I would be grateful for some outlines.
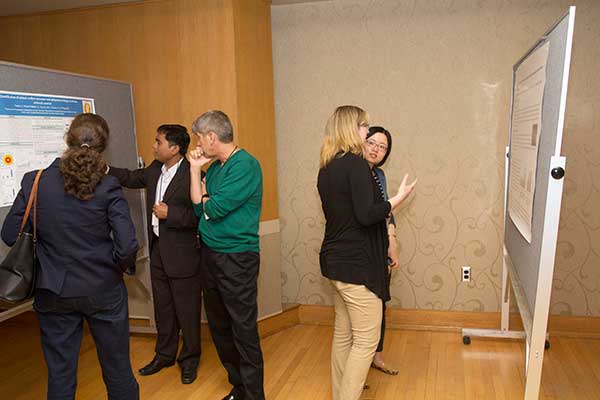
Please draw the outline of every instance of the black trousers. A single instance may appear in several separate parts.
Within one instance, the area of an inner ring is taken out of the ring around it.
[[[232,253],[218,253],[204,246],[202,252],[202,272],[205,308],[212,337],[220,359],[228,374],[229,381],[234,387],[233,392],[246,400],[264,400],[263,379],[264,381],[263,360],[257,326],[257,282],[260,259],[259,254],[254,252]]]
[[[130,360],[128,306],[127,289],[122,281],[114,288],[94,296],[67,298],[62,298],[47,290],[37,290],[34,305],[40,326],[42,347],[48,369],[48,384],[47,399],[75,399],[78,359],[83,333],[83,320],[86,320],[95,343],[109,400],[133,400],[139,398],[139,388],[132,371]]]
[[[386,322],[386,302],[382,300],[382,320],[380,338],[376,351],[378,353],[383,351]],[[388,285],[390,284],[391,278],[391,271],[388,275]]]
[[[386,310],[386,302],[382,300],[382,320],[380,336],[380,340],[377,347],[376,352],[382,352],[383,350],[384,343],[385,329],[385,324],[386,318],[385,314]]]
[[[159,238],[154,236],[150,259],[152,288],[154,308],[157,330],[157,340],[155,348],[156,356],[166,361],[174,361],[176,357],[180,366],[198,366],[201,352],[200,335],[201,303],[201,283],[199,274],[186,278],[171,278],[165,272],[158,242]],[[182,334],[183,342],[182,348],[177,358],[180,329]]]

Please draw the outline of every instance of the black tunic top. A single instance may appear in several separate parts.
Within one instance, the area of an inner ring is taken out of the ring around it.
[[[319,171],[317,187],[321,198],[323,211],[326,219],[325,234],[320,254],[321,273],[327,278],[353,284],[364,285],[384,301],[390,300],[387,264],[387,254],[388,242],[386,224],[386,219],[391,209],[391,204],[382,199],[377,185],[373,179],[367,162],[359,156],[347,152],[335,159]]]

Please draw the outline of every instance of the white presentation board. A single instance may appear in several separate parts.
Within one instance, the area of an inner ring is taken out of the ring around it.
[[[110,138],[104,156],[110,163],[132,169],[138,168],[138,158],[132,92],[131,84],[112,80],[4,62],[0,62],[0,152],[2,156],[0,163],[0,180],[2,184],[0,191],[0,224],[4,219],[12,203],[11,199],[20,186],[20,177],[26,171],[48,166],[64,149],[63,135],[67,126],[76,114],[87,111],[96,112],[106,119],[110,128]],[[124,189],[125,195],[130,207],[138,241],[142,247],[138,254],[137,272],[135,278],[125,277],[129,295],[129,309],[131,317],[149,320],[149,331],[154,331],[154,315],[151,294],[147,239],[144,191]],[[31,301],[0,312],[0,321],[32,308]],[[0,257],[4,257],[8,249],[0,240]],[[147,330],[133,326],[132,330]],[[8,304],[0,304],[3,309]]]
[[[513,85],[511,107],[511,125],[506,167],[503,265],[502,284],[501,326],[499,330],[485,329],[463,329],[463,344],[469,344],[472,336],[519,339],[526,339],[525,366],[526,374],[524,398],[528,400],[538,399],[540,389],[544,352],[548,348],[547,329],[566,161],[561,152],[575,14],[575,7],[570,7],[568,12],[513,66]],[[509,330],[510,297],[511,287],[516,299],[525,332]]]
[[[74,116],[83,112],[95,112],[94,99],[77,97],[5,91],[0,90],[0,207],[10,207],[19,191],[22,178],[29,171],[45,168],[56,158],[61,156],[66,148],[64,136]]]

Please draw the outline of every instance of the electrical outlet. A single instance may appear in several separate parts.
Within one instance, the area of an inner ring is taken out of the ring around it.
[[[462,273],[462,282],[470,282],[471,278],[471,267],[469,266],[463,266],[461,267]]]

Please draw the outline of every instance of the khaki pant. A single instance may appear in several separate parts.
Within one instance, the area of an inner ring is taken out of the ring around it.
[[[331,280],[334,290],[335,323],[332,347],[331,366],[333,400],[356,400],[360,399],[367,375],[380,338],[380,330],[382,318],[382,306],[381,299],[363,285],[357,285]]]

